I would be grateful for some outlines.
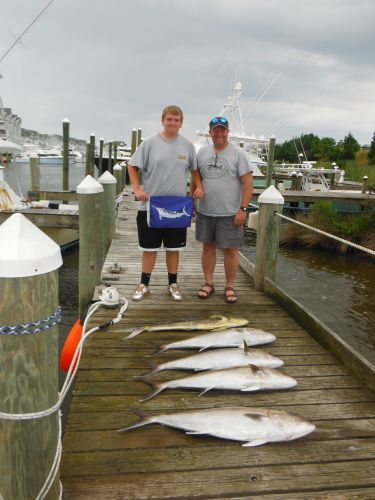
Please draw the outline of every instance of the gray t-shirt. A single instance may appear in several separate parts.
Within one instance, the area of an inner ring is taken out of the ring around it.
[[[184,137],[179,134],[175,140],[168,140],[163,138],[159,133],[151,136],[141,143],[131,158],[129,164],[138,168],[142,173],[142,189],[150,195],[159,196],[186,196],[187,190],[187,169],[192,171],[197,169],[197,160],[194,145]],[[146,210],[147,202],[141,202],[139,210]]]
[[[230,216],[236,214],[240,206],[242,194],[242,184],[240,178],[243,175],[252,171],[250,160],[246,152],[241,148],[233,144],[229,143],[226,148],[218,153],[214,151],[213,145],[207,146],[198,151],[198,167],[202,178],[205,194],[204,198],[198,201],[198,212],[210,216]]]

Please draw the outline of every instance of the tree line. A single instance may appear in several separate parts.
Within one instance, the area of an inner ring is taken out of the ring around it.
[[[294,163],[298,163],[299,157],[302,161],[304,160],[330,162],[337,162],[355,159],[356,155],[362,148],[350,131],[342,140],[337,141],[333,138],[327,137],[320,138],[314,134],[302,134],[301,136],[288,140],[281,144],[276,144],[275,153],[275,160],[280,161]],[[368,152],[368,163],[374,165],[375,163],[375,131],[374,133],[370,148]]]

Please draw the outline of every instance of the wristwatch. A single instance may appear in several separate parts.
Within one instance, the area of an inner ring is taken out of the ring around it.
[[[240,206],[240,208],[239,209],[245,212],[247,211],[247,207],[245,206]]]

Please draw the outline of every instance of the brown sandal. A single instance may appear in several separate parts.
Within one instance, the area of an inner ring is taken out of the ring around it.
[[[210,284],[206,282],[198,292],[197,294],[198,298],[202,299],[206,299],[215,292],[215,290],[213,284]],[[205,287],[210,289],[209,291],[205,290]],[[201,295],[198,293],[204,293],[207,295]]]
[[[238,298],[233,288],[234,287],[225,287],[224,297],[226,302],[229,304],[233,304],[237,303],[237,300]],[[231,291],[234,292],[230,295],[227,295],[226,293],[227,291]]]

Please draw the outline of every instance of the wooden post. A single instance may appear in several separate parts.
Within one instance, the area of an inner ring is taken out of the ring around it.
[[[292,181],[291,182],[291,188],[292,190],[296,190],[297,188],[297,172],[295,171],[294,170],[291,174]]]
[[[300,171],[297,175],[297,179],[296,188],[297,190],[301,190],[302,188],[303,173],[301,172]]]
[[[90,175],[90,164],[91,160],[90,155],[91,151],[90,147],[90,143],[88,141],[86,144],[86,159],[85,176]]]
[[[70,124],[69,120],[66,118],[62,121],[63,125],[63,191],[69,191],[69,134]]]
[[[93,176],[94,178],[95,166],[95,135],[96,134],[92,133],[90,135],[90,170],[89,175]]]
[[[31,181],[31,190],[34,191],[40,191],[40,162],[39,157],[35,155],[31,155],[30,158]]]
[[[122,167],[118,164],[116,164],[113,169],[113,174],[116,181],[116,195],[120,194],[122,191],[122,178],[123,176],[122,171]]]
[[[368,189],[368,177],[366,174],[363,178],[363,182],[361,191],[362,193],[366,193]]]
[[[103,172],[103,153],[104,139],[102,138],[100,138],[99,143],[99,153],[98,170],[98,174],[99,178],[102,174]]]
[[[50,319],[50,324],[59,317],[58,304],[58,269],[62,263],[60,247],[21,214],[14,214],[0,226],[0,240],[9,244],[0,246],[0,326],[24,325]],[[50,326],[45,322],[46,330],[37,333],[38,324],[20,328],[20,332],[30,332],[26,334],[0,334],[0,412],[18,414],[41,412],[53,406],[58,399],[58,325]],[[59,414],[56,412],[49,416],[38,419],[29,419],[20,421],[0,419],[0,498],[5,500],[22,499],[35,499],[44,484],[53,463],[58,442]],[[46,498],[58,500],[60,489],[58,473]]]
[[[112,174],[113,169],[112,168],[112,142],[111,140],[108,144],[108,171]]]
[[[122,161],[120,165],[122,168],[122,185],[121,192],[122,192],[126,185],[127,175],[127,165],[126,161]]]
[[[335,186],[335,172],[331,173],[329,177],[330,179],[330,189],[333,190]]]
[[[138,128],[137,133],[137,146],[139,146],[142,142],[142,129],[140,128]]]
[[[78,199],[79,203],[79,310],[81,314],[87,304],[93,297],[95,286],[100,283],[100,274],[103,261],[102,227],[103,193],[103,186],[91,176],[86,176],[84,180],[77,186]]]
[[[264,290],[264,281],[266,277],[274,279],[275,275],[279,241],[280,218],[273,214],[276,212],[281,213],[283,208],[284,199],[274,186],[270,186],[258,197],[259,209],[259,221],[256,246],[256,259],[254,281],[255,288],[258,290]]]
[[[274,159],[275,146],[276,142],[276,137],[272,136],[271,135],[269,143],[268,162],[267,172],[266,179],[266,188],[270,186],[272,182],[273,167]]]
[[[137,148],[137,131],[134,127],[132,130],[131,143],[131,154],[132,156]]]
[[[103,234],[103,258],[105,258],[115,234],[116,222],[116,195],[117,179],[107,170],[98,180],[101,185],[102,185],[104,193],[103,200],[102,220]],[[120,166],[116,165],[113,170],[117,172],[122,170]]]
[[[114,157],[113,161],[113,165],[116,165],[117,163],[117,143],[116,140],[113,144],[113,153],[114,151],[113,155]]]

